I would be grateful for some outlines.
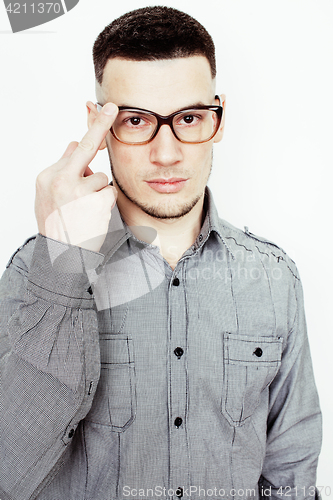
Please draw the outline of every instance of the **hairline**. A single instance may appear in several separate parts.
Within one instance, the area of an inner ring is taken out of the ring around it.
[[[96,96],[99,100],[98,94],[103,92],[103,85],[104,79],[105,69],[109,61],[116,59],[125,61],[134,62],[149,62],[168,61],[172,61],[178,59],[178,60],[183,59],[189,59],[195,57],[203,57],[207,61],[210,71],[212,82],[215,89],[216,75],[214,77],[210,61],[206,55],[198,52],[198,53],[187,55],[182,56],[178,55],[173,57],[164,57],[140,59],[122,56],[117,55],[109,57],[105,65],[103,71],[101,84],[95,76],[95,90]]]

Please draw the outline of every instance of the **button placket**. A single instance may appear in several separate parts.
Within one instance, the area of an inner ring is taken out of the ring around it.
[[[187,338],[187,312],[185,296],[185,290],[183,284],[182,272],[178,272],[176,276],[171,279],[169,291],[170,316],[169,349],[170,356],[169,363],[170,368],[169,372],[170,396],[170,466],[171,473],[170,480],[170,488],[175,488],[175,485],[182,485],[187,482],[188,470],[188,464],[184,457],[184,451],[187,447],[186,424],[187,390],[186,346]]]
[[[180,281],[178,277],[175,277],[172,282],[172,285],[178,287],[180,285]]]
[[[62,438],[62,440],[65,445],[69,444],[74,436],[76,428],[77,428],[77,424],[70,424],[67,428]]]

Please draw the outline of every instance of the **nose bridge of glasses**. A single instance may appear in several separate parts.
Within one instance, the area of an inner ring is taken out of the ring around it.
[[[173,119],[175,115],[174,113],[170,115],[166,116],[160,115],[156,113],[154,113],[154,117],[155,116],[157,121],[156,128],[154,136],[156,136],[162,126],[165,125],[169,126],[174,136],[178,139],[173,126]]]

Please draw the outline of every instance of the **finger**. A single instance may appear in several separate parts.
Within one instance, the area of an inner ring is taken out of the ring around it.
[[[98,172],[84,178],[82,184],[83,195],[91,193],[95,191],[99,191],[107,186],[108,186],[109,181],[107,175],[102,172]]]
[[[61,158],[62,159],[71,156],[73,152],[74,152],[78,145],[78,142],[76,141],[72,141],[67,147],[64,153]]]
[[[111,209],[115,206],[118,195],[118,192],[114,186],[107,186],[110,187],[112,189],[114,198],[114,201],[112,205]]]
[[[118,111],[118,109],[116,105],[112,103],[107,103],[98,114],[94,122],[77,147],[72,156],[70,163],[68,164],[68,168],[82,176],[87,166],[95,156],[101,144],[109,131],[114,121]]]
[[[117,196],[118,194],[116,188],[112,186],[108,185],[98,192],[101,194],[105,197],[105,202],[111,204],[111,210],[113,209],[116,204]]]

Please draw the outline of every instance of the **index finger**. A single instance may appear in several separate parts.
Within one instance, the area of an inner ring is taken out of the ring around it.
[[[96,155],[100,146],[110,129],[118,112],[118,109],[116,105],[112,103],[106,103],[96,117],[94,122],[88,131],[84,136],[73,153],[69,164],[71,169],[75,170],[78,173],[82,175],[88,165]]]

